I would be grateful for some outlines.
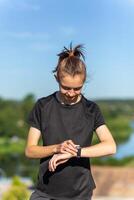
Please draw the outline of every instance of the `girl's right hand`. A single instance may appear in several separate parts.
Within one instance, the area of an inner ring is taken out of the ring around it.
[[[54,154],[52,158],[50,159],[48,167],[49,171],[50,171],[54,172],[58,165],[62,164],[66,162],[71,158],[73,157],[72,154],[67,153],[63,154],[64,153],[60,154],[61,153],[57,154]]]
[[[77,154],[77,150],[78,151],[76,147],[77,145],[74,144],[72,140],[67,140],[63,142],[62,143],[57,145],[56,152],[57,153],[69,153],[73,155],[74,156],[78,155]]]

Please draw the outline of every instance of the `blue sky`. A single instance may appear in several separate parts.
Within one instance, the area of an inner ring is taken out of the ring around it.
[[[133,54],[134,50],[134,0],[67,0],[43,0],[0,0],[0,85],[0,97],[7,98],[20,99],[26,96],[27,94],[32,93],[38,98],[48,95],[58,89],[58,86],[51,72],[57,64],[57,54],[62,50],[64,45],[68,47],[70,42],[72,41],[74,45],[81,43],[85,45],[86,57],[86,62],[88,74],[88,80],[83,90],[85,96],[91,99],[106,98],[134,98],[134,77],[134,58]]]

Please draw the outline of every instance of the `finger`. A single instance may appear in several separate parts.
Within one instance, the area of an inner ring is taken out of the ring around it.
[[[61,154],[58,155],[58,154],[52,159],[51,166],[52,171],[55,171],[57,162],[61,160],[61,158],[59,158],[63,155]]]
[[[69,148],[64,148],[66,149],[62,152],[65,153],[70,153],[72,155],[76,155],[78,150],[73,150]]]
[[[67,148],[63,149],[65,150],[61,150],[62,155],[63,154],[67,154],[68,153],[72,155],[73,155],[77,154],[71,150]]]
[[[53,162],[56,158],[56,155],[54,155],[49,162],[49,167],[50,171],[53,171]]]
[[[76,145],[74,146],[73,146],[68,142],[64,143],[61,145],[61,152],[64,153],[62,152],[67,150],[65,149],[69,149],[74,152],[77,153],[78,149],[77,151]]]
[[[61,153],[65,153],[67,147],[68,147],[67,143],[63,142],[65,143],[62,143],[60,147],[60,151]]]
[[[49,162],[49,171],[52,171],[51,166],[51,159]]]
[[[49,171],[52,171],[51,165],[52,159],[53,158],[51,158],[48,165]]]
[[[54,159],[52,163],[52,170],[55,171],[57,166],[60,164],[57,165],[57,163],[64,162],[64,160],[59,157],[58,157]]]
[[[64,163],[68,161],[68,159],[64,160],[60,160],[60,161],[56,163],[56,167],[59,165]]]
[[[64,150],[70,153],[75,154],[79,151],[78,150],[75,146],[75,148],[69,145],[68,146],[64,148]]]
[[[50,162],[50,170],[53,171],[53,158]]]
[[[73,141],[72,140],[68,140],[67,143],[68,144],[69,144],[73,147],[75,148],[75,145]]]
[[[54,161],[52,160],[51,165],[52,173],[54,170]]]
[[[68,148],[73,151],[76,152],[78,151],[75,145],[75,147],[74,147],[69,144],[67,148]]]
[[[54,160],[53,163],[53,169],[55,172],[57,160],[58,158]]]
[[[61,150],[62,155],[63,154],[66,154],[67,153],[66,148],[65,150]]]
[[[71,144],[67,143],[69,144],[64,148],[68,148],[73,151],[77,153],[78,149],[77,151],[76,144],[75,146]]]

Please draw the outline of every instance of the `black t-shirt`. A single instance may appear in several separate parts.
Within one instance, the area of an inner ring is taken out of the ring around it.
[[[105,123],[104,119],[98,106],[96,103],[88,100],[83,96],[79,102],[75,104],[71,105],[64,105],[60,103],[56,97],[56,92],[48,96],[40,99],[36,103],[34,107],[29,116],[29,122],[30,126],[34,127],[40,130],[41,132],[43,142],[43,146],[57,144],[69,139],[70,139],[76,144],[78,144],[82,147],[86,147],[90,146],[92,141],[93,133],[97,128]],[[90,192],[95,188],[95,184],[91,174],[90,165],[90,158],[72,158],[65,163],[60,165],[56,168],[55,172],[50,172],[48,169],[48,164],[51,157],[43,158],[40,161],[40,165],[38,177],[38,181],[36,186],[36,190],[42,194],[46,195],[51,198],[55,199],[68,200],[72,199],[73,200],[88,200]]]

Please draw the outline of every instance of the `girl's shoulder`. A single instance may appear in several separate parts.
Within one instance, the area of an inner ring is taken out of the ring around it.
[[[100,109],[97,103],[96,102],[86,98],[86,97],[83,96],[83,104],[86,109],[91,113],[93,113],[97,111],[99,110],[97,109]]]
[[[49,95],[44,97],[39,98],[36,103],[38,106],[43,107],[47,104],[52,102],[54,98],[54,94],[56,93],[53,93]]]

